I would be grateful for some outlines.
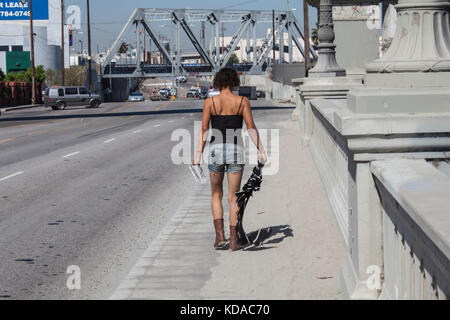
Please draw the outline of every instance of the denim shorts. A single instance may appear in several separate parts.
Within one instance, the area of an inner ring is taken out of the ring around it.
[[[242,147],[238,145],[226,143],[227,144],[212,144],[210,148],[208,166],[209,172],[217,172],[219,173],[224,172],[231,173],[235,173],[243,171],[244,167],[244,152]]]

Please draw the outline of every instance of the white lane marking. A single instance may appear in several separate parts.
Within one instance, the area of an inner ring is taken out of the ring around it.
[[[132,133],[134,134],[139,133],[143,130],[137,130]]]
[[[110,139],[104,142],[106,144],[111,142],[117,139],[113,138],[111,139]]]
[[[156,125],[154,125],[155,128],[158,127],[162,126],[159,124]]]
[[[63,158],[67,158],[80,153],[80,151],[75,152],[64,156],[63,157]]]
[[[15,173],[0,179],[0,183],[1,182],[10,178],[20,175],[24,173],[23,171],[19,171],[21,172],[17,172]]]
[[[174,122],[174,120],[170,120],[167,122],[172,123]]]
[[[193,115],[193,113],[190,113],[191,118]]]
[[[182,119],[185,119],[185,117],[182,117]]]

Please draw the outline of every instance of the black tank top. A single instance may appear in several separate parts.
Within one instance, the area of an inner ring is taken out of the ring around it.
[[[240,105],[236,115],[218,115],[215,107],[214,98],[212,98],[214,109],[215,114],[211,114],[211,125],[213,129],[213,134],[211,140],[211,144],[218,143],[229,143],[238,145],[243,146],[242,137],[241,132],[238,130],[243,128],[243,116],[239,115],[244,97],[242,97]],[[221,132],[222,137],[221,138],[215,136],[214,134],[217,134],[217,130]],[[227,136],[227,129],[232,130],[233,134]]]

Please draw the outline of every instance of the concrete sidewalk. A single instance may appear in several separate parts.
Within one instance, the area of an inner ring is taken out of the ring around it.
[[[27,105],[8,107],[4,106],[0,106],[0,111],[1,113],[6,112],[18,110],[22,110],[34,108],[41,107],[45,107],[45,105],[43,104],[35,104],[33,105]]]
[[[188,200],[149,247],[113,295],[112,299],[340,299],[339,267],[344,259],[344,251],[336,225],[308,150],[301,150],[298,123],[289,120],[278,123],[258,123],[259,127],[280,127],[280,169],[278,174],[264,177],[261,191],[256,193],[246,209],[245,229],[248,233],[262,227],[271,227],[273,231],[270,236],[260,247],[244,251],[233,252],[213,250],[214,233],[210,208],[209,186],[196,186]],[[248,167],[242,180],[247,181],[250,172]],[[224,209],[228,208],[224,194]],[[226,236],[229,229],[226,224]],[[229,218],[226,212],[225,221]]]

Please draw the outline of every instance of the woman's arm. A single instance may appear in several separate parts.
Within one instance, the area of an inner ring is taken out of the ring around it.
[[[257,129],[253,119],[250,103],[248,99],[244,97],[243,106],[244,104],[243,113],[243,117],[246,123],[246,126],[250,137],[260,153],[259,158],[263,163],[267,161],[267,157],[259,135],[258,129]]]
[[[206,99],[203,106],[202,121],[202,125],[199,134],[198,142],[198,146],[195,154],[196,154],[194,159],[193,164],[194,165],[200,164],[201,160],[201,158],[206,142],[207,134],[208,136],[209,125],[211,114],[211,99]]]

